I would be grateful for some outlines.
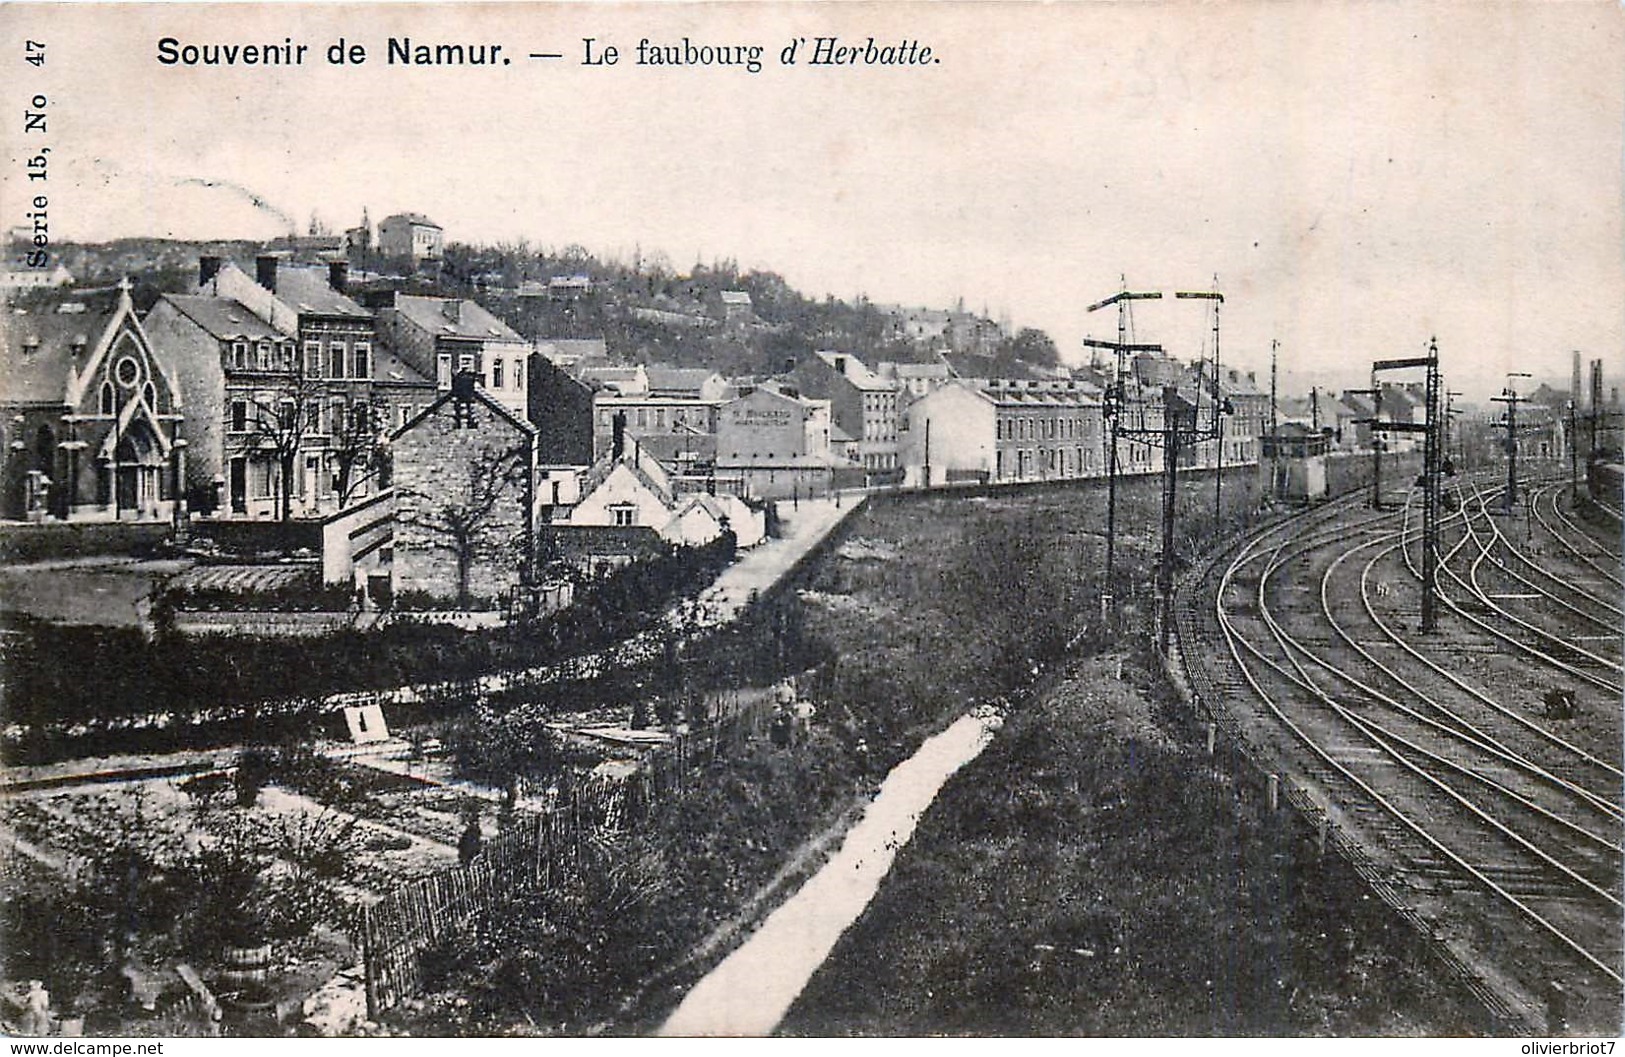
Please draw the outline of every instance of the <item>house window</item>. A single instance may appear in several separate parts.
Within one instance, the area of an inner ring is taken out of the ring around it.
[[[628,527],[635,526],[637,509],[634,505],[616,505],[609,509],[613,517],[613,522],[616,527]]]
[[[306,341],[304,345],[304,370],[307,377],[319,379],[325,376],[322,365],[321,348],[320,343],[316,341]]]
[[[359,379],[370,378],[372,374],[371,351],[370,342],[362,341],[356,341],[353,347],[353,362],[354,370],[352,376]]]
[[[476,358],[474,354],[469,352],[459,353],[458,368],[459,372],[471,372],[476,370]]]
[[[505,365],[504,361],[500,358],[494,358],[491,365],[491,387],[499,391],[505,387],[504,369]]]
[[[437,384],[439,389],[445,390],[451,388],[452,374],[452,361],[450,353],[440,353],[437,358]]]
[[[270,343],[262,341],[257,343],[256,348],[256,365],[259,370],[267,370],[271,369],[271,352]]]
[[[328,431],[335,436],[342,432],[344,423],[345,401],[341,398],[332,398],[329,402],[329,418]]]
[[[235,341],[232,345],[232,367],[239,369],[246,369],[248,365],[247,343],[243,341]]]
[[[230,430],[234,432],[245,432],[247,428],[247,402],[242,400],[234,400],[231,404]]]
[[[332,378],[341,379],[346,377],[345,348],[343,342],[329,342],[328,347]]]

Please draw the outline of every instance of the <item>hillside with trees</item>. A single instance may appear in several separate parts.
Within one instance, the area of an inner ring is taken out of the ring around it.
[[[854,301],[807,297],[773,271],[743,270],[733,260],[697,263],[683,275],[662,254],[639,255],[631,262],[602,258],[581,247],[546,248],[523,242],[491,246],[450,243],[437,271],[413,270],[407,261],[352,260],[353,293],[392,288],[417,295],[466,297],[478,301],[529,339],[602,338],[614,360],[711,368],[731,377],[767,376],[784,370],[786,363],[818,349],[840,349],[868,362],[935,362],[950,344],[943,338],[914,340],[894,313],[862,297]],[[130,276],[138,310],[144,310],[163,292],[189,292],[196,281],[196,258],[206,253],[236,260],[250,272],[257,245],[247,242],[126,239],[104,244],[62,244],[59,252],[81,288],[106,286]],[[977,324],[976,341],[953,347],[951,361],[962,374],[1024,377],[1059,365],[1058,351],[1047,333],[1029,327],[1006,335],[990,321],[959,313]],[[749,307],[724,303],[725,291],[748,294]],[[576,283],[562,294],[548,287],[556,279]]]

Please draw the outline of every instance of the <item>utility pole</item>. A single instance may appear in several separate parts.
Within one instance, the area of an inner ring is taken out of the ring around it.
[[[1107,536],[1105,576],[1101,600],[1103,619],[1111,612],[1114,606],[1115,521],[1118,467],[1118,440],[1122,432],[1121,417],[1126,401],[1125,356],[1132,352],[1163,352],[1161,344],[1132,344],[1128,342],[1129,311],[1132,301],[1162,299],[1161,291],[1127,291],[1125,278],[1124,289],[1117,294],[1089,306],[1087,311],[1091,313],[1115,304],[1118,310],[1118,336],[1115,344],[1085,337],[1082,344],[1093,349],[1111,349],[1114,353],[1113,375],[1103,399],[1103,411],[1109,423]]]
[[[1278,453],[1279,447],[1278,433],[1277,365],[1279,341],[1272,338],[1271,347],[1270,390],[1270,494],[1272,499],[1278,498],[1279,488]]]
[[[1199,299],[1213,302],[1213,353],[1201,360],[1192,402],[1180,397],[1177,386],[1163,387],[1162,422],[1154,428],[1143,424],[1128,428],[1121,420],[1128,403],[1124,383],[1124,357],[1131,352],[1162,353],[1162,345],[1136,345],[1128,342],[1127,325],[1128,301],[1162,298],[1158,292],[1133,293],[1125,290],[1088,308],[1092,312],[1116,303],[1119,307],[1119,340],[1115,343],[1084,339],[1086,347],[1114,349],[1118,366],[1108,407],[1112,416],[1112,453],[1109,470],[1107,565],[1107,591],[1111,591],[1115,538],[1115,496],[1116,442],[1124,434],[1163,446],[1163,474],[1162,547],[1157,584],[1160,597],[1159,646],[1167,652],[1173,621],[1174,530],[1176,517],[1177,475],[1180,452],[1185,445],[1217,437],[1221,412],[1218,307],[1225,296],[1216,289],[1202,292],[1175,292],[1176,299]],[[1205,381],[1210,370],[1213,383],[1211,424],[1203,429],[1201,415]],[[1103,611],[1109,606],[1109,598],[1102,597]]]
[[[1518,498],[1518,481],[1517,466],[1518,444],[1517,406],[1521,398],[1512,382],[1503,388],[1501,396],[1491,398],[1492,402],[1507,404],[1507,408],[1502,420],[1498,425],[1506,430],[1505,449],[1507,456],[1507,484],[1503,509],[1510,514]],[[1521,377],[1525,379],[1532,376],[1526,372],[1509,372],[1507,378]]]
[[[1578,439],[1576,435],[1576,401],[1571,398],[1565,402],[1567,417],[1566,433],[1568,450],[1571,467],[1571,504],[1577,501],[1577,455]]]
[[[1346,391],[1351,395],[1366,395],[1372,397],[1373,407],[1372,417],[1368,418],[1356,419],[1355,424],[1367,424],[1370,428],[1371,443],[1373,455],[1372,486],[1369,508],[1378,511],[1382,511],[1381,496],[1381,455],[1385,445],[1383,439],[1378,435],[1383,426],[1381,419],[1381,397],[1382,391],[1373,372],[1371,388]],[[1318,401],[1313,400],[1316,391],[1312,389],[1312,408],[1318,409]],[[1319,410],[1315,410],[1316,418]]]
[[[1452,425],[1454,418],[1457,414],[1453,407],[1453,399],[1464,395],[1461,391],[1448,391],[1444,392],[1445,406],[1442,424],[1443,436],[1443,449],[1444,469],[1447,476],[1453,476],[1456,469],[1452,452]]]
[[[1436,629],[1436,582],[1439,554],[1440,481],[1443,461],[1441,450],[1442,436],[1440,398],[1442,392],[1436,338],[1431,338],[1426,356],[1377,361],[1373,365],[1373,380],[1378,372],[1414,368],[1425,368],[1425,421],[1421,423],[1407,422],[1373,423],[1373,431],[1394,432],[1422,432],[1424,436],[1423,490],[1422,593],[1420,631],[1428,632]]]
[[[1179,395],[1176,385],[1163,388],[1163,451],[1164,457],[1162,525],[1163,540],[1159,566],[1158,587],[1161,604],[1159,642],[1163,652],[1167,650],[1173,619],[1173,594],[1174,537],[1177,485],[1177,469],[1182,438],[1187,435],[1196,438],[1199,412],[1197,404],[1187,402]]]
[[[1226,402],[1222,394],[1222,377],[1220,367],[1220,310],[1225,298],[1217,289],[1217,275],[1213,290],[1197,292],[1180,291],[1175,293],[1175,299],[1192,299],[1209,301],[1212,307],[1212,361],[1205,358],[1198,366],[1196,403],[1191,412],[1197,416],[1191,423],[1193,439],[1213,439],[1216,445],[1214,507],[1214,529],[1217,533],[1222,515],[1222,491],[1224,470],[1223,427],[1222,414],[1226,412]],[[1196,432],[1200,427],[1199,410],[1200,394],[1211,363],[1212,413],[1205,437],[1196,437]]]

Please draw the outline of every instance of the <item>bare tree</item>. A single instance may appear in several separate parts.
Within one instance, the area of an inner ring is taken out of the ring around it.
[[[349,505],[363,486],[387,475],[389,464],[388,449],[382,444],[384,424],[388,410],[387,403],[376,397],[350,403],[342,422],[332,423],[330,450],[335,469],[335,489],[340,509]]]
[[[530,473],[527,445],[519,444],[505,448],[484,448],[468,463],[465,474],[433,494],[414,489],[403,490],[398,496],[418,503],[402,502],[398,516],[401,522],[422,529],[433,545],[453,552],[457,569],[457,608],[465,610],[471,606],[470,575],[475,561],[511,558],[517,565],[522,559],[526,545],[523,530],[513,531],[503,518],[499,505],[505,497],[516,492],[515,501],[522,508],[526,503],[523,489]]]
[[[247,428],[249,433],[248,452],[273,459],[280,469],[280,520],[290,520],[295,465],[306,438],[317,431],[326,390],[320,378],[308,376],[296,361],[276,382],[252,392],[248,400]]]

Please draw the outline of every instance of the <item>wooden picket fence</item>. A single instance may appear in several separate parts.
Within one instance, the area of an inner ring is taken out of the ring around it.
[[[402,885],[379,902],[361,910],[355,932],[363,952],[368,1016],[373,1018],[424,988],[423,953],[463,930],[502,896],[548,886],[579,867],[581,847],[595,835],[628,829],[686,791],[702,767],[766,735],[772,710],[771,693],[758,691],[711,699],[719,718],[702,728],[677,737],[645,759],[635,772],[623,777],[598,776],[576,783],[553,810],[484,843],[478,857],[470,865],[453,867]]]

